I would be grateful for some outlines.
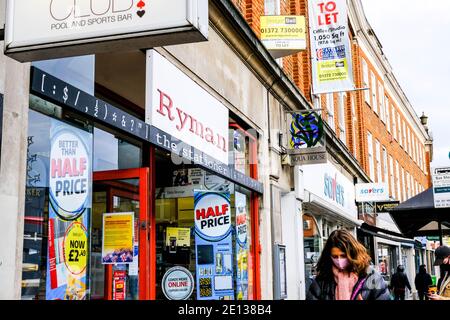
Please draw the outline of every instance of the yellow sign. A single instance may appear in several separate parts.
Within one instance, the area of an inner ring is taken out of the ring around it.
[[[304,16],[261,16],[260,23],[261,39],[268,50],[302,50],[306,49],[306,25]]]
[[[134,212],[128,213],[109,213],[103,215],[103,239],[102,262],[104,264],[128,264],[133,262],[133,245],[134,223]]]
[[[178,228],[168,227],[166,230],[166,246],[173,247],[178,247],[176,246],[185,247],[190,247],[190,228]]]
[[[66,232],[64,239],[64,257],[66,266],[69,272],[74,275],[78,275],[82,274],[85,270],[87,265],[88,242],[87,231],[83,224],[79,222],[73,222],[69,227]]]
[[[339,59],[341,60],[321,61],[317,63],[318,73],[318,78],[319,82],[326,82],[331,81],[346,80],[349,76],[349,67],[346,59]]]

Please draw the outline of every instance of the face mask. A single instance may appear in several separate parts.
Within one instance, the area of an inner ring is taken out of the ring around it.
[[[338,269],[343,270],[348,266],[349,262],[348,263],[348,258],[332,258],[332,260],[334,264]]]

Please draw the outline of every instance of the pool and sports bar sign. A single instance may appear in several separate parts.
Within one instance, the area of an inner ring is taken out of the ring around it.
[[[6,12],[5,49],[6,54],[22,62],[89,54],[93,54],[98,52],[140,49],[176,44],[197,42],[206,40],[208,36],[208,0],[46,0],[7,0]]]

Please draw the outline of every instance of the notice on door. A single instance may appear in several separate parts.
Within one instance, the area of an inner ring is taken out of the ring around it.
[[[133,247],[134,225],[134,215],[133,211],[128,213],[107,213],[103,215],[103,235],[102,258],[102,264],[129,264],[133,262]]]

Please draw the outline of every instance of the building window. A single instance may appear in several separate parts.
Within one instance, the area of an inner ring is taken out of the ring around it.
[[[411,196],[410,179],[410,175],[409,172],[406,171],[405,173],[406,179],[406,199],[409,199]]]
[[[378,108],[380,113],[380,117],[383,122],[385,122],[386,117],[385,113],[386,113],[384,101],[384,88],[382,82],[380,82],[382,81],[378,82]]]
[[[406,129],[406,125],[404,120],[402,120],[402,136],[403,134],[402,141],[403,139],[402,144],[402,145],[406,151],[407,153],[407,141],[406,134],[407,136]]]
[[[375,153],[376,159],[377,177],[377,181],[378,183],[382,182],[382,178],[381,157],[381,153],[380,144],[378,140],[375,140],[375,149],[376,155]]]
[[[399,132],[398,139],[399,142],[401,146],[403,146],[402,133],[401,119],[400,114],[401,113],[397,112],[397,124]]]
[[[339,123],[340,137],[341,141],[345,144],[347,143],[346,138],[346,128],[345,113],[346,105],[347,95],[343,93],[339,93],[338,101],[339,119]]]
[[[351,94],[351,98],[350,100],[351,104],[352,120],[352,126],[351,131],[352,129],[353,150],[353,154],[356,158],[357,154],[357,144],[356,140],[357,136],[357,125],[358,125],[355,107],[355,101],[354,103],[355,95]],[[367,89],[366,92],[368,91]]]
[[[334,132],[336,130],[335,126],[334,113],[334,97],[333,93],[329,93],[328,95],[327,93],[327,105],[328,119],[328,123]]]
[[[394,196],[395,192],[395,188],[394,183],[395,183],[394,172],[394,164],[392,156],[389,156],[389,161],[390,179],[389,178],[390,186],[390,192],[391,196]]]
[[[396,199],[399,200],[402,198],[401,195],[400,173],[399,164],[397,160],[396,160],[395,164],[396,170],[396,178],[395,176],[397,188],[396,189]]]
[[[373,141],[371,133],[368,133],[367,135],[368,145],[368,149],[369,167],[369,173],[370,177],[374,182],[375,178],[374,167],[373,148]]]
[[[407,127],[407,150],[408,154],[412,157],[411,138],[411,131],[408,125]]]
[[[402,201],[405,201],[406,199],[406,180],[405,171],[403,167],[401,167],[401,172],[402,182],[401,186],[402,184]]]
[[[395,140],[398,140],[397,130],[397,123],[396,110],[393,104],[391,108],[392,112],[392,126],[393,136]]]
[[[391,118],[390,114],[391,114],[390,106],[390,102],[388,97],[385,97],[384,104],[385,111],[386,125],[387,129],[390,134],[391,131]]]
[[[280,0],[265,0],[264,3],[265,16],[266,15],[279,15],[280,13]]]
[[[375,76],[373,72],[371,72],[371,80],[372,98],[372,105],[375,112],[376,113],[378,114],[379,113],[378,109],[377,92],[377,81]]]
[[[367,88],[368,89],[364,90],[364,96],[365,102],[369,105],[371,105],[370,100],[370,95],[369,76],[369,72],[367,62],[364,60],[366,59],[362,59],[363,81],[363,88]]]
[[[388,164],[387,160],[388,160],[386,148],[384,147],[382,148],[383,156],[383,176],[382,181],[384,182],[388,182],[389,177],[388,174]]]

